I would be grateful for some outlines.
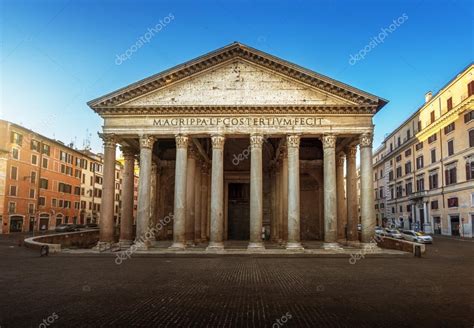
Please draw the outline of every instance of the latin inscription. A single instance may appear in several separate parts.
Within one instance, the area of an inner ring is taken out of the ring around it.
[[[212,127],[213,126],[261,126],[276,127],[280,126],[284,127],[289,126],[318,126],[322,125],[323,118],[305,117],[226,117],[209,117],[205,118],[191,117],[186,118],[159,118],[153,119],[153,125],[156,126],[167,127],[190,126]]]

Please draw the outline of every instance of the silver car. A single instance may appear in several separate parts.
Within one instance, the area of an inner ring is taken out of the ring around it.
[[[385,236],[394,238],[399,239],[403,239],[403,237],[402,235],[398,230],[394,229],[387,229],[389,228],[385,229],[384,234]]]
[[[432,243],[433,241],[432,237],[428,235],[426,235],[422,232],[417,232],[413,230],[403,230],[402,233],[403,239],[414,242],[423,243]]]

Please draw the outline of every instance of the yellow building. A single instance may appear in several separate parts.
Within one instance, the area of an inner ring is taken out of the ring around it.
[[[418,229],[430,233],[448,235],[459,235],[472,238],[474,226],[474,83],[474,63],[470,65],[450,81],[435,95],[428,91],[425,97],[425,103],[403,123],[385,138],[381,146],[375,151],[373,156],[374,168],[375,211],[378,224],[393,225],[407,229]]]

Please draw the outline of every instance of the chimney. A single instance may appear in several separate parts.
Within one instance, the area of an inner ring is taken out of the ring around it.
[[[429,91],[425,94],[425,103],[428,103],[432,98],[432,93],[433,92]]]

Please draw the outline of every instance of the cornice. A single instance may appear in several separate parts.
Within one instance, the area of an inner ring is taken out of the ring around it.
[[[377,106],[355,105],[313,105],[291,106],[272,105],[260,106],[234,106],[214,105],[212,106],[156,106],[134,107],[98,107],[94,110],[102,116],[125,115],[195,115],[218,114],[346,114],[361,114],[372,115],[376,113]]]

